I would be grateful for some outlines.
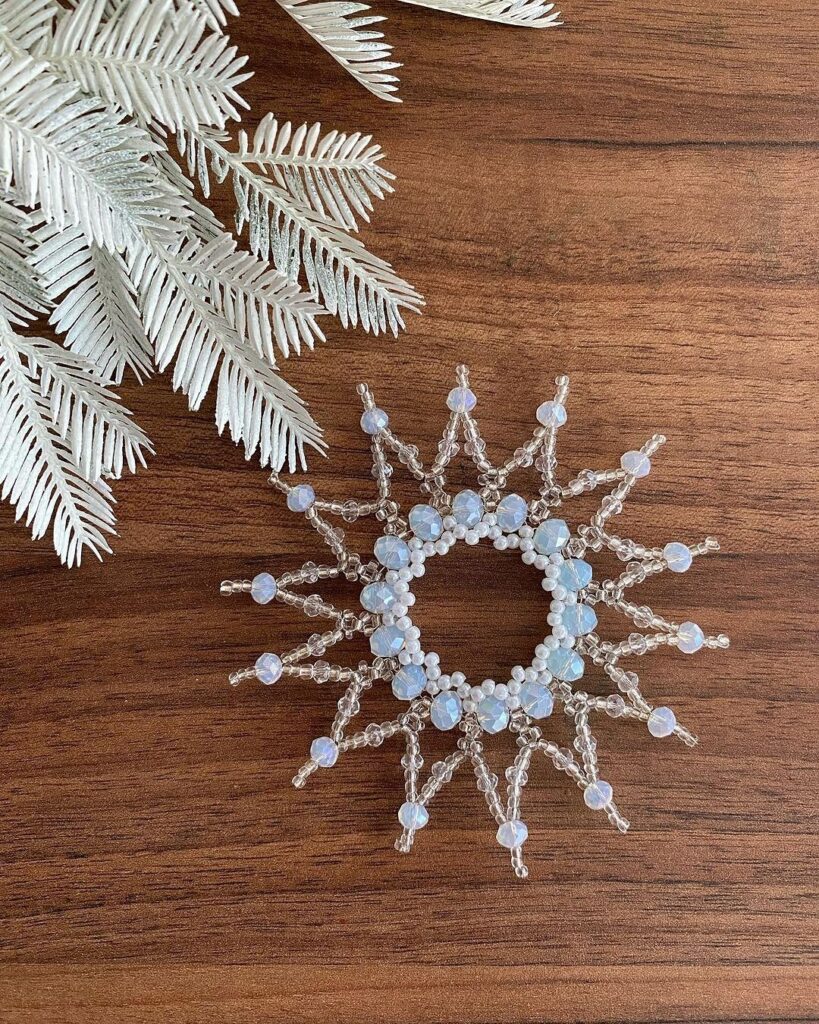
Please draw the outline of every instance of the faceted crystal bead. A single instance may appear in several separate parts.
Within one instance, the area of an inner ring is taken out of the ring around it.
[[[546,401],[539,406],[536,412],[536,418],[543,426],[552,427],[559,427],[565,424],[567,417],[567,413],[565,407],[561,404],[554,401]]]
[[[672,542],[665,545],[663,549],[663,556],[666,561],[669,570],[678,573],[682,573],[688,570],[692,563],[693,559],[692,553],[689,547],[681,543],[676,542]]]
[[[365,411],[361,417],[360,423],[364,432],[370,435],[374,435],[378,433],[388,425],[389,418],[386,412],[378,408],[373,408]]]
[[[477,526],[483,516],[484,508],[483,502],[479,495],[473,490],[465,490],[458,493],[454,498],[452,504],[452,515],[457,524],[470,528]]]
[[[636,478],[641,478],[646,476],[650,472],[651,464],[649,457],[642,452],[637,450],[632,450],[623,454],[620,461],[622,469]]]
[[[374,553],[377,560],[388,569],[399,570],[408,566],[410,561],[410,550],[405,541],[398,537],[390,535],[385,535],[378,538],[374,547]]]
[[[591,632],[595,629],[598,620],[595,611],[589,606],[582,603],[566,607],[562,614],[562,623],[572,636],[582,636]]]
[[[587,806],[593,810],[599,810],[604,808],[611,801],[613,794],[612,786],[607,782],[602,780],[597,780],[589,785],[584,792],[584,800]]]
[[[434,726],[440,730],[448,730],[454,727],[462,717],[462,704],[459,697],[451,691],[443,691],[434,697],[430,707],[430,717]]]
[[[382,657],[394,657],[400,652],[404,645],[405,639],[403,631],[396,625],[382,625],[375,630],[370,638],[370,647],[373,654]]]
[[[275,579],[270,573],[260,573],[253,578],[250,591],[252,599],[256,602],[263,605],[268,603],[274,599],[277,593],[277,584]]]
[[[504,702],[493,696],[487,696],[478,704],[476,714],[479,724],[488,733],[497,733],[506,728],[509,720],[509,712]]]
[[[541,554],[550,555],[558,552],[563,548],[570,538],[570,531],[566,522],[561,519],[549,519],[539,525],[535,531],[533,541],[536,551]]]
[[[473,410],[477,403],[477,399],[474,393],[471,389],[463,387],[457,387],[451,390],[447,398],[447,405],[450,410],[456,412],[469,412]]]
[[[521,703],[521,707],[525,713],[536,719],[548,717],[552,713],[554,701],[551,691],[545,686],[535,681],[524,682],[518,695]]]
[[[510,533],[516,531],[525,523],[528,513],[528,506],[524,498],[517,494],[513,493],[505,496],[499,503],[496,510],[497,523],[504,532]]]
[[[257,660],[255,664],[255,672],[258,679],[263,683],[267,685],[273,684],[280,678],[283,668],[282,662],[278,655],[271,653],[264,653]]]
[[[581,559],[569,558],[562,564],[558,578],[560,583],[569,590],[575,592],[584,588],[591,582],[593,571],[589,563]]]
[[[428,822],[429,818],[429,814],[425,806],[421,803],[408,801],[402,804],[398,812],[398,819],[402,826],[410,830],[416,830],[424,827]]]
[[[303,512],[308,510],[314,503],[316,499],[315,493],[313,487],[308,484],[301,484],[292,488],[287,497],[287,505],[290,510],[296,512]]]
[[[324,736],[315,739],[312,743],[310,749],[310,753],[311,759],[317,763],[320,767],[328,768],[333,766],[337,761],[339,754],[339,749],[337,743],[328,736]]]
[[[510,850],[518,848],[528,839],[528,828],[522,820],[518,819],[512,819],[504,822],[499,826],[496,834],[497,842],[503,847]]]
[[[678,649],[683,653],[692,654],[699,650],[703,645],[705,637],[703,631],[696,623],[690,622],[685,622],[680,625],[678,632]]]
[[[443,532],[443,522],[440,513],[430,505],[418,504],[411,509],[409,515],[409,525],[416,536],[423,541],[437,541]]]
[[[427,684],[427,678],[422,668],[411,664],[402,667],[396,674],[392,681],[392,691],[396,698],[407,701],[415,699],[423,692]]]
[[[546,660],[547,666],[550,672],[559,679],[566,682],[573,682],[579,680],[583,675],[585,666],[582,657],[572,650],[560,648],[550,652]]]
[[[387,612],[395,605],[398,599],[398,595],[391,585],[383,581],[379,581],[366,585],[361,592],[360,599],[362,606],[368,611],[379,614]]]
[[[650,714],[647,723],[648,729],[652,736],[659,738],[663,738],[672,734],[676,726],[676,717],[672,709],[667,707],[656,707]]]

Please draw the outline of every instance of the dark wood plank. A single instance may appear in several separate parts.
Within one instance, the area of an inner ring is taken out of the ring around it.
[[[123,392],[159,449],[148,470],[117,485],[121,530],[114,559],[69,574],[0,507],[3,818],[0,840],[0,1020],[17,1022],[338,1020],[401,1021],[787,1021],[818,1019],[817,976],[816,566],[816,361],[819,332],[817,103],[819,20],[811,3],[730,0],[719,5],[567,0],[560,32],[520,33],[383,3],[403,69],[403,106],[377,105],[271,5],[249,0],[232,31],[258,73],[246,89],[256,119],[265,112],[374,131],[398,177],[396,194],[378,210],[364,238],[424,292],[428,307],[397,343],[330,326],[327,348],[286,365],[326,429],[332,457],[310,469],[327,494],[363,493],[370,483],[353,384],[368,379],[402,435],[433,451],[456,362],[470,363],[484,429],[496,453],[512,449],[530,432],[534,409],[560,371],[572,375],[571,420],[559,439],[566,468],[607,465],[658,428],[671,439],[623,520],[646,542],[718,534],[724,551],[681,579],[653,581],[647,600],[733,636],[732,651],[690,661],[660,654],[645,672],[647,692],[674,705],[702,738],[694,751],[663,745],[616,722],[601,731],[601,756],[635,830],[621,838],[585,811],[575,792],[542,769],[527,788],[530,881],[515,883],[469,779],[456,780],[409,859],[392,851],[402,775],[395,746],[348,761],[297,793],[288,783],[312,736],[324,730],[337,696],[324,688],[230,689],[226,673],[302,638],[310,627],[281,605],[263,610],[217,596],[220,578],[294,566],[319,550],[254,469],[212,426],[212,405],[193,415],[162,379]],[[533,638],[536,590],[500,555],[489,566],[462,558],[450,580],[431,572],[423,594],[453,619],[438,648],[479,668],[508,661]],[[373,718],[385,718],[391,705],[374,701]]]

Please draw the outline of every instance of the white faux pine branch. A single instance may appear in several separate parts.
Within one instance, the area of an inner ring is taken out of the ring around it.
[[[79,564],[84,549],[103,554],[115,524],[108,478],[141,465],[151,445],[109,388],[131,373],[139,380],[166,367],[194,410],[215,386],[217,427],[275,469],[303,465],[307,448],[324,449],[321,432],[300,398],[275,368],[277,359],[312,348],[325,338],[317,317],[331,312],[344,327],[360,325],[375,334],[404,328],[403,312],[419,310],[423,299],[385,260],[368,251],[354,233],[393,187],[379,147],[368,135],[294,126],[268,115],[234,146],[226,127],[246,105],[240,94],[245,62],[223,30],[237,12],[233,0],[0,0],[0,481],[2,492],[38,538],[51,528],[59,557],[68,565]],[[395,62],[368,6],[345,0],[277,0],[354,77],[381,98],[396,100]],[[541,0],[416,0],[420,4],[478,18],[537,27],[555,23],[557,15]],[[247,229],[249,252],[242,249],[198,196],[209,196],[211,177],[230,181],[236,201],[235,234]],[[46,319],[63,343],[29,336]],[[184,159],[180,165],[168,149],[173,136]]]
[[[391,46],[386,43],[381,32],[372,30],[372,26],[386,20],[383,16],[366,14],[370,9],[368,5],[344,0],[277,0],[280,6],[355,79],[376,96],[389,101],[400,102],[396,94],[398,79],[391,72],[402,65],[391,60]]]
[[[560,12],[555,9],[555,4],[538,0],[400,0],[405,3],[452,14],[484,20],[516,27],[539,28],[552,27],[560,24]]]
[[[303,206],[311,208],[323,218],[331,220],[341,228],[352,231],[357,229],[357,216],[368,222],[373,207],[371,196],[381,199],[394,190],[390,183],[395,177],[380,164],[383,154],[380,146],[372,142],[372,136],[359,133],[347,134],[333,130],[321,136],[321,124],[303,125],[294,130],[288,121],[281,125],[273,115],[267,115],[260,123],[251,141],[243,130],[238,133],[238,157],[247,164],[254,165],[265,173],[273,173],[275,181]]]
[[[100,472],[121,470],[123,461],[142,461],[142,449],[151,450],[148,440],[127,418],[127,412],[116,405],[115,396],[96,385],[90,368],[84,368],[78,358],[47,339],[20,337],[6,320],[0,320],[0,494],[16,508],[18,519],[24,517],[36,540],[52,527],[55,550],[66,566],[79,565],[85,547],[98,557],[111,550],[106,537],[114,532],[111,491]]]
[[[106,0],[93,0],[79,5],[75,13],[58,23],[53,39],[42,55],[58,72],[78,82],[83,90],[146,121],[155,120],[174,131],[190,125],[214,125],[222,127],[228,118],[239,118],[239,108],[248,106],[236,90],[251,75],[240,72],[248,58],[237,56],[236,47],[228,45],[227,37],[208,31],[208,17],[194,7],[176,8],[171,0],[153,0],[149,3],[120,3],[109,18],[105,19]]]
[[[343,326],[360,326],[376,334],[389,330],[396,334],[404,327],[401,307],[417,312],[423,302],[418,293],[394,272],[389,263],[369,252],[359,240],[336,226],[333,221],[304,206],[290,194],[253,169],[256,159],[227,151],[220,136],[203,129],[180,139],[190,173],[206,185],[208,163],[221,181],[230,174],[237,203],[236,228],[241,232],[247,223],[250,249],[259,258],[272,260],[277,269],[295,281],[301,271],[313,295],[321,300],[327,310],[338,316]]]
[[[151,375],[153,368],[153,352],[135,301],[135,292],[122,256],[89,242],[79,228],[56,229],[47,223],[36,232],[37,246],[32,261],[54,306],[49,319],[57,331],[64,336],[66,346],[95,366],[101,380],[117,384],[122,381],[125,369],[129,368],[139,381]]]

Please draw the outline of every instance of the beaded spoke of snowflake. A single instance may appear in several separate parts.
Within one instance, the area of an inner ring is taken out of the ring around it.
[[[522,851],[529,832],[521,816],[521,798],[533,757],[543,756],[578,786],[589,809],[602,811],[621,833],[630,827],[615,803],[611,785],[600,777],[592,719],[600,714],[644,723],[655,738],[674,736],[691,747],[697,741],[668,707],[655,707],[644,697],[638,675],[621,664],[668,645],[685,654],[729,645],[725,635],[707,636],[695,622],[675,623],[628,599],[632,587],[663,571],[686,572],[696,556],[719,550],[713,537],[691,546],[677,541],[652,549],[614,534],[609,526],[638,480],[650,473],[651,459],[666,439],[656,434],[639,449],[622,454],[619,469],[585,470],[563,485],[557,481],[556,438],[567,417],[568,377],[557,377],[554,398],[539,405],[534,435],[500,467],[491,464],[474,413],[476,402],[465,366],[457,369],[458,385],[448,395],[449,418],[432,465],[426,469],[416,449],[397,437],[365,384],[358,389],[365,406],[360,425],[370,437],[377,495],[369,500],[321,500],[307,482],[291,486],[274,473],[270,482],[285,494],[289,510],[303,514],[333,554],[328,565],[308,562],[296,571],[222,583],[223,595],[247,592],[261,605],[275,599],[331,621],[332,627],[284,654],[263,653],[254,666],[231,675],[233,685],[251,677],[270,685],[285,677],[345,685],[328,735],[313,740],[309,758],[292,780],[300,788],[317,768],[331,768],[342,754],[400,736],[404,746],[405,799],[397,812],[402,831],[395,844],[399,852],[410,852],[417,831],[427,825],[431,801],[461,767],[470,767],[497,826],[496,841],[509,850],[516,876],[527,877]],[[547,632],[528,664],[514,665],[506,682],[469,680],[461,671],[444,672],[437,653],[425,650],[420,630],[412,623],[413,581],[424,574],[426,561],[447,555],[459,542],[513,551],[539,574],[548,605]],[[389,685],[400,707],[393,720],[352,731],[364,692],[375,685]],[[340,576],[361,584],[361,610],[338,609],[317,594],[303,595],[297,588]],[[335,515],[350,523],[372,515],[384,526],[369,560],[349,549],[344,532],[329,521]],[[516,736],[517,754],[505,773],[505,795],[485,756],[486,738],[507,729]],[[426,727],[455,732],[453,750],[422,779],[421,735]],[[391,495],[392,456],[396,457],[418,483],[423,500],[405,514]],[[609,489],[590,521],[573,529],[557,514],[570,499],[600,488]],[[446,469],[460,449],[460,437],[477,470],[476,489],[452,494],[447,488]],[[328,649],[357,635],[368,637],[373,658],[352,668],[322,660]],[[621,640],[606,640],[597,634],[596,604],[611,607],[638,628]],[[538,495],[530,500],[508,489],[512,473],[533,463],[543,477]],[[626,564],[618,577],[596,580],[588,555],[607,548]],[[545,722],[557,706],[572,724],[573,750],[545,736]],[[615,692],[594,696],[577,686],[591,663]]]

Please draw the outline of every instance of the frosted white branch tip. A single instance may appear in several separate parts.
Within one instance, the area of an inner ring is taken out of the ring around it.
[[[268,686],[286,676],[345,685],[327,735],[313,740],[309,758],[292,780],[299,789],[317,768],[329,768],[351,750],[380,745],[400,733],[404,746],[405,797],[397,812],[402,830],[395,845],[400,852],[410,852],[417,832],[428,824],[432,800],[462,766],[470,765],[495,823],[497,843],[509,851],[516,877],[527,877],[522,849],[530,834],[521,814],[521,800],[532,758],[540,754],[580,788],[586,807],[601,811],[621,833],[630,827],[615,803],[612,785],[599,775],[598,744],[589,724],[596,715],[641,722],[655,739],[674,736],[689,747],[697,742],[668,706],[653,706],[643,694],[638,676],[620,663],[669,646],[686,655],[729,645],[726,635],[707,636],[696,622],[675,623],[628,599],[630,589],[660,572],[686,573],[696,557],[719,549],[713,537],[692,545],[673,540],[658,550],[612,534],[607,526],[635,485],[651,471],[651,458],[666,440],[661,434],[622,455],[619,468],[602,471],[583,470],[565,485],[555,483],[557,433],[567,422],[568,377],[557,377],[555,395],[537,407],[538,428],[502,467],[491,464],[473,413],[477,401],[466,366],[459,366],[446,402],[450,414],[432,466],[426,469],[416,449],[397,437],[366,384],[357,386],[364,408],[360,425],[371,441],[376,498],[340,500],[319,499],[310,483],[287,484],[274,472],[269,481],[285,494],[289,509],[303,513],[331,551],[332,559],[277,576],[265,571],[250,580],[222,582],[221,594],[249,593],[259,605],[277,601],[300,607],[307,616],[328,619],[331,627],[286,653],[262,653],[255,666],[233,674],[232,684],[254,676]],[[530,657],[495,679],[469,680],[464,672],[441,665],[440,655],[426,648],[419,628],[412,622],[413,585],[432,559],[446,555],[460,542],[513,552],[537,572],[548,601],[547,632]],[[314,593],[304,597],[297,588],[340,576],[361,584],[361,610],[339,609]],[[518,755],[505,772],[505,799],[484,755],[484,742],[506,729],[517,735]],[[397,702],[394,719],[355,730],[364,693],[373,685],[388,686]],[[329,515],[351,523],[364,516],[375,516],[383,526],[371,559],[355,552]],[[571,497],[605,486],[610,487],[590,521],[572,527],[556,514]],[[454,733],[453,751],[422,777],[421,735],[426,727]],[[353,669],[323,661],[329,648],[358,634],[368,638],[372,657]],[[392,456],[417,480],[422,499],[405,513],[391,493]],[[461,445],[478,470],[475,488],[449,493],[445,472]],[[598,633],[597,604],[612,608],[637,628],[620,640],[604,640]],[[544,480],[539,494],[529,500],[508,488],[513,471],[534,464]],[[597,580],[587,555],[607,548],[628,565],[618,578]],[[545,737],[545,724],[557,705],[574,727],[570,746],[561,747]],[[601,669],[594,694],[578,686],[591,666]]]

